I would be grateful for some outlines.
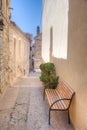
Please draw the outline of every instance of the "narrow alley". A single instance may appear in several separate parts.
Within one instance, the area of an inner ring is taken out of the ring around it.
[[[43,100],[43,88],[42,84],[39,79],[39,74],[37,73],[32,73],[28,76],[30,77],[24,77],[20,78],[15,82],[13,86],[7,88],[7,90],[5,91],[0,99],[0,130],[74,130],[71,125],[68,124],[67,113],[65,112],[52,112],[51,120],[51,124],[49,127],[48,122],[48,105],[46,101],[47,100]]]
[[[25,0],[0,0],[0,130],[75,130],[87,130],[87,73],[87,10],[87,0]],[[47,98],[45,101],[43,98],[43,91]],[[46,89],[44,92],[44,87],[50,89]],[[71,124],[67,123],[71,121]]]

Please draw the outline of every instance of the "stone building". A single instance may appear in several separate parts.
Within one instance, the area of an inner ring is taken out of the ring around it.
[[[30,48],[29,53],[30,51],[29,56],[29,71],[31,71],[33,69],[32,64],[32,45],[33,35],[29,33],[26,33],[26,35],[29,40],[30,44],[30,46],[29,50]]]
[[[10,15],[10,8],[9,10],[10,5],[10,1],[8,0],[0,0],[0,91],[3,91],[4,88],[9,85],[9,69],[8,65],[9,55],[9,29]]]
[[[37,34],[34,39],[34,70],[37,71],[39,70],[39,67],[42,62],[42,33],[40,31],[39,25],[37,28]]]
[[[10,73],[9,71],[10,75],[9,77],[10,79],[10,83],[12,84],[14,80],[18,77],[25,75],[27,75],[25,76],[29,75],[29,55],[30,41],[26,34],[22,32],[22,31],[15,23],[11,21],[10,23],[9,32],[9,63]]]
[[[54,0],[44,0],[43,3],[43,12],[42,39],[42,56],[45,62],[51,61],[55,64],[56,68],[57,74],[58,75],[64,79],[75,91],[75,93],[76,93],[70,108],[70,118],[75,130],[86,130],[87,128],[87,100],[86,102],[87,96],[87,0],[55,0],[55,3]]]
[[[29,73],[29,44],[30,42],[26,35],[15,23],[10,21],[10,0],[0,0],[0,92],[4,92],[2,91],[8,86],[12,84],[14,84],[13,83],[17,77],[24,75],[28,75]]]

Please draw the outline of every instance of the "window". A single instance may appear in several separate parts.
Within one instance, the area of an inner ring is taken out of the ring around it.
[[[30,51],[32,51],[32,47],[30,47]]]

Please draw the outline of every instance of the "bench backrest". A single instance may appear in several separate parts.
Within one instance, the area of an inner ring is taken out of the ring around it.
[[[72,99],[72,98],[75,93],[71,87],[66,83],[64,81],[60,79],[59,82],[59,83],[56,89],[56,93],[57,91],[59,95],[61,98],[67,98]]]

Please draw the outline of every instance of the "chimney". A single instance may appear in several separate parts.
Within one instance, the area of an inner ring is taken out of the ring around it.
[[[40,28],[41,27],[37,26],[37,36],[40,32]]]

